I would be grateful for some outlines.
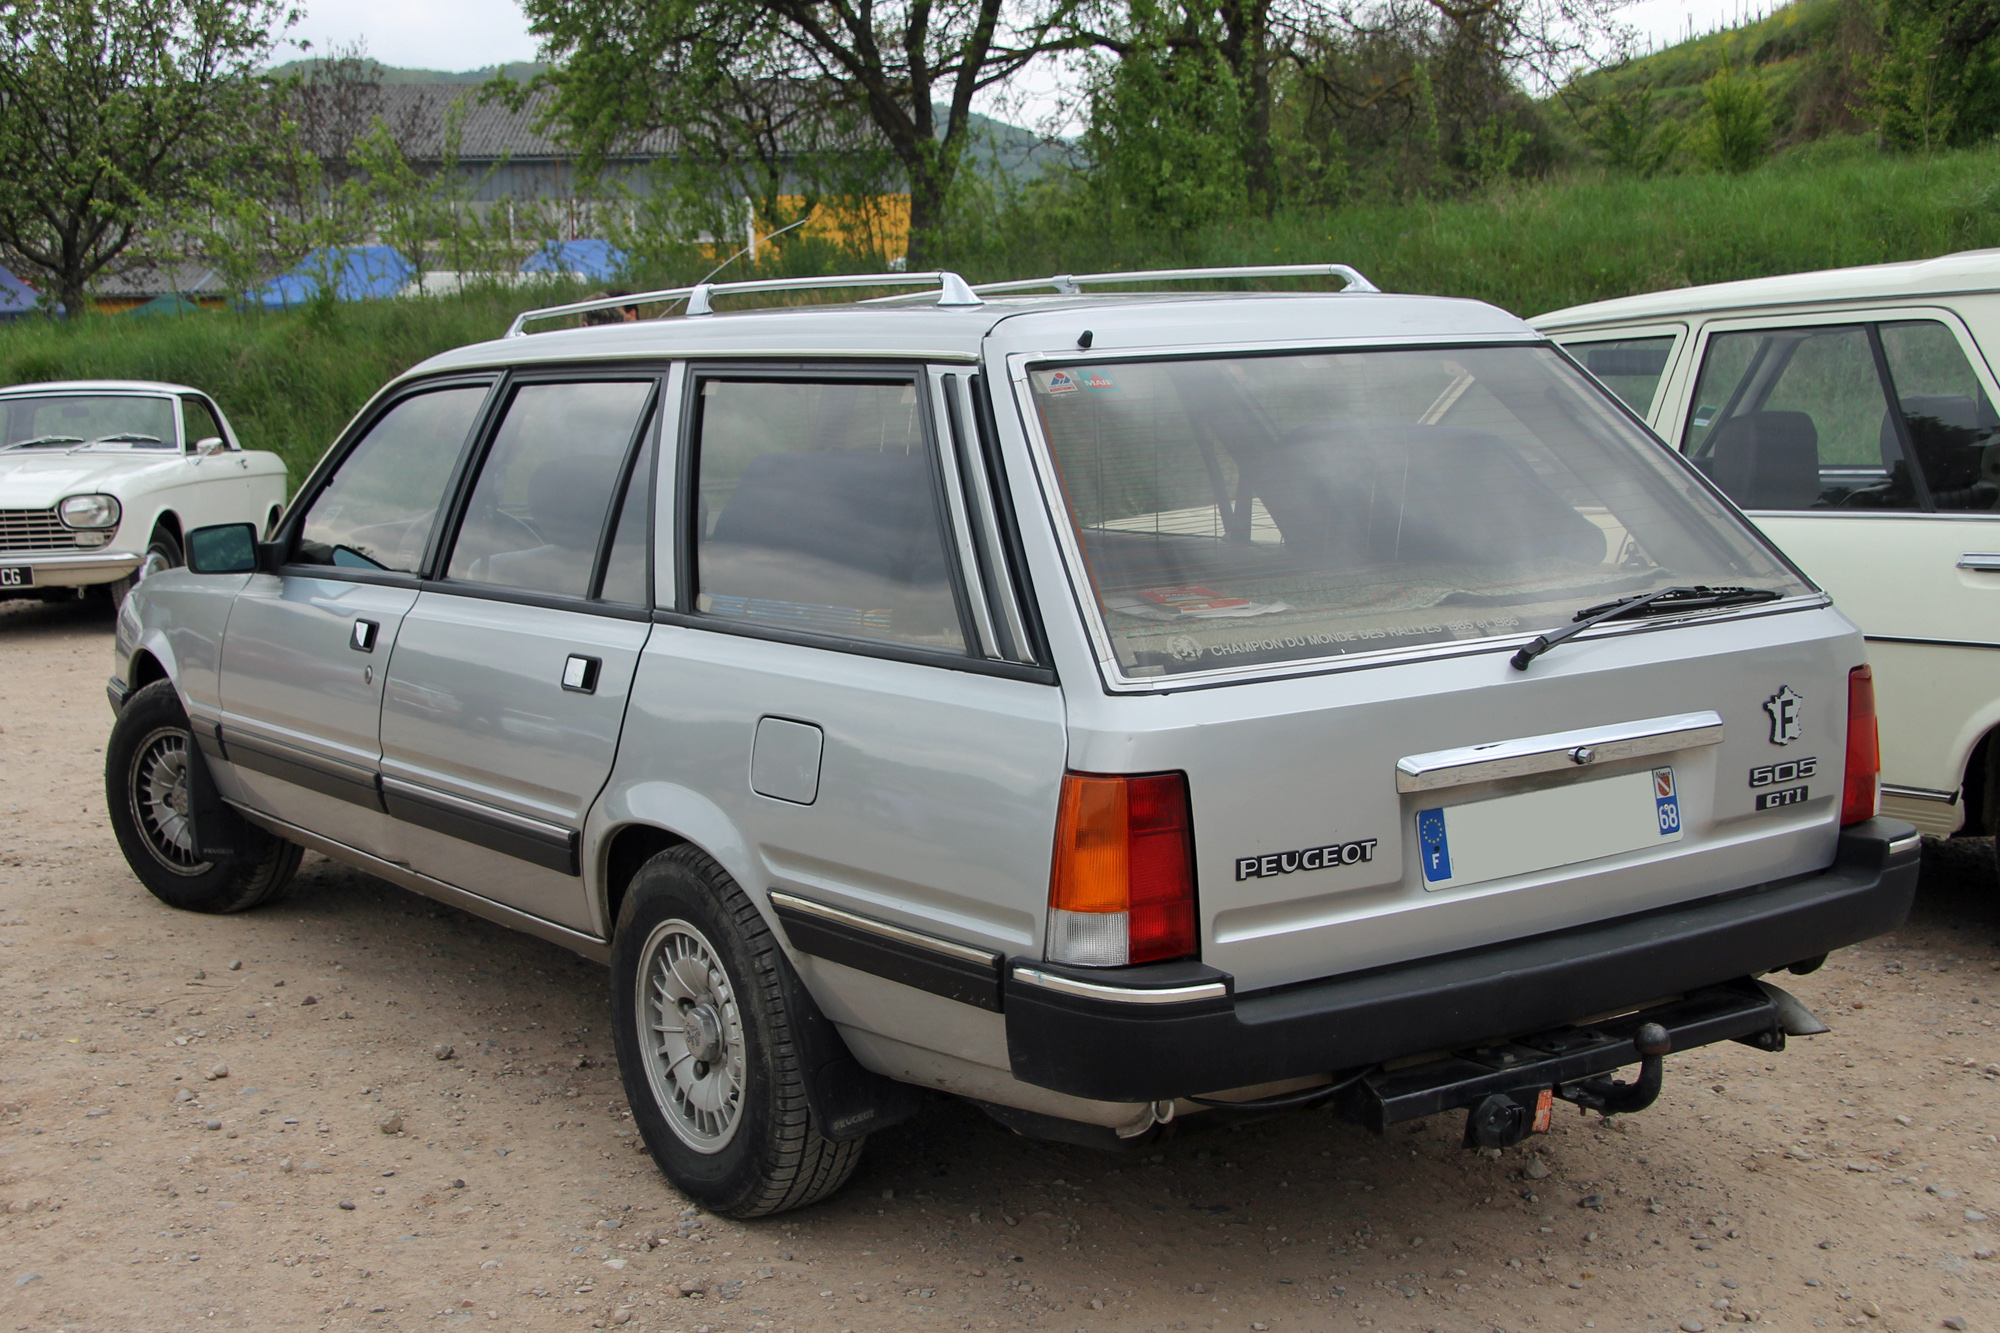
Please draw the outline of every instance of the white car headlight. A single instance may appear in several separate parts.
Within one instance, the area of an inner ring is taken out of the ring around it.
[[[117,498],[103,494],[89,494],[67,497],[58,507],[59,516],[65,525],[79,529],[107,529],[117,526],[121,516],[121,508]]]

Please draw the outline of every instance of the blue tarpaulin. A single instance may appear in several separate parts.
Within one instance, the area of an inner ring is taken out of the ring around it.
[[[608,283],[617,277],[626,262],[626,256],[607,241],[600,239],[582,239],[560,242],[548,242],[524,259],[519,269],[523,273],[561,274],[578,276],[589,281]]]
[[[8,319],[34,313],[38,308],[38,293],[5,269],[0,269],[0,319]]]
[[[416,273],[412,265],[391,246],[374,245],[324,248],[311,253],[293,269],[246,294],[245,303],[273,310],[303,304],[315,297],[323,280],[330,280],[337,300],[352,301],[395,296]]]

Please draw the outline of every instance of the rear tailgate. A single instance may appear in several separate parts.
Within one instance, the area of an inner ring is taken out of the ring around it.
[[[1204,961],[1233,975],[1240,992],[1404,962],[1638,912],[1824,868],[1835,856],[1846,729],[1848,671],[1865,660],[1860,636],[1835,610],[1817,609],[1679,624],[1567,642],[1518,672],[1496,651],[1144,698],[1070,695],[1071,768],[1092,772],[1185,771],[1192,799]],[[1487,756],[1518,761],[1477,767]]]

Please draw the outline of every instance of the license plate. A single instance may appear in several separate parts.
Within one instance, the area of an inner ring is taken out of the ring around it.
[[[35,586],[34,568],[24,566],[0,566],[0,588],[23,588]]]
[[[1639,850],[1682,838],[1681,811],[1674,769],[1664,768],[1450,807],[1420,810],[1417,815],[1417,839],[1425,887],[1432,890],[1492,881]]]

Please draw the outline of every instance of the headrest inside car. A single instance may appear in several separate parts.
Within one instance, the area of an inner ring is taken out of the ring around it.
[[[1706,472],[1725,493],[1743,509],[1804,509],[1816,504],[1822,490],[1819,468],[1817,429],[1811,417],[1804,412],[1768,410],[1731,417],[1716,430],[1706,461]]]

